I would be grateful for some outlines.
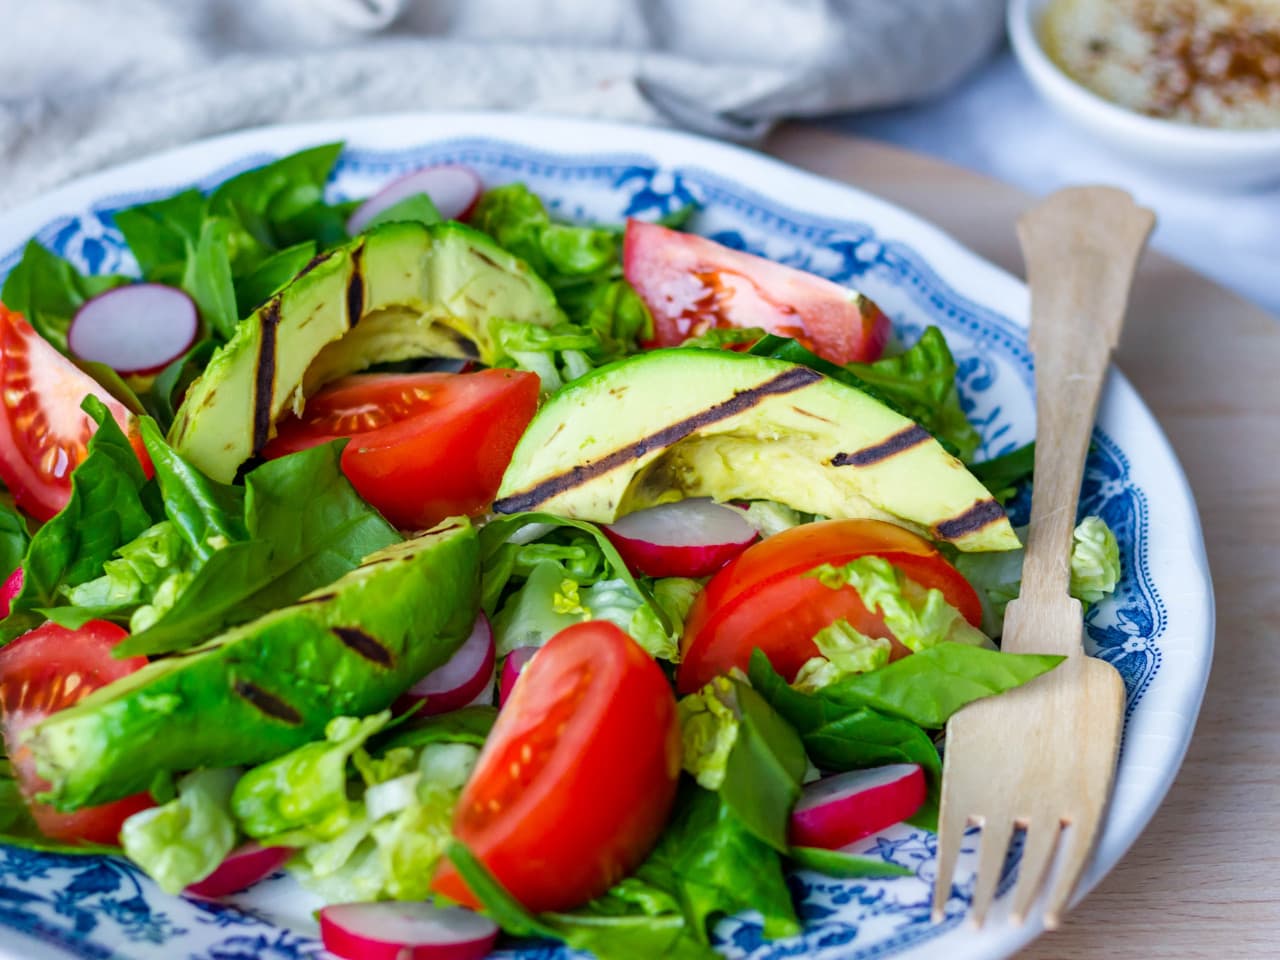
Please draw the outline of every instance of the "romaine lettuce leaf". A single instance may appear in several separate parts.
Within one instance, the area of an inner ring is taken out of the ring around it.
[[[123,824],[120,836],[125,853],[149,875],[165,893],[177,894],[190,884],[208,877],[235,847],[237,832],[230,806],[231,795],[242,771],[232,768],[193,771],[177,782],[177,797],[163,804],[132,815]]]
[[[1118,542],[1114,533],[1103,519],[1097,516],[1087,516],[1074,528],[1071,558],[1070,594],[1088,605],[1097,603],[1114,592],[1121,575],[1121,566]]]
[[[893,647],[887,638],[871,637],[861,633],[846,621],[837,619],[812,637],[820,655],[807,660],[797,673],[794,683],[797,689],[809,693],[827,686],[846,675],[875,670],[887,664]]]

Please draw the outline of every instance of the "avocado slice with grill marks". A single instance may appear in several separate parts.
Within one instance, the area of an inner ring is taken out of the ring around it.
[[[382,225],[341,247],[317,256],[299,275],[238,326],[232,339],[220,348],[187,393],[169,432],[170,445],[213,479],[230,483],[240,465],[259,452],[274,435],[275,424],[287,411],[300,412],[306,398],[325,383],[377,363],[424,357],[473,358],[492,365],[498,351],[490,330],[493,319],[516,319],[548,326],[564,320],[552,291],[529,267],[481,233],[456,222],[432,224],[397,222]]]
[[[562,388],[536,415],[517,446],[493,508],[498,513],[541,511],[605,524],[633,511],[687,497],[708,496],[720,501],[765,499],[828,517],[885,519],[966,551],[999,551],[1021,546],[1004,511],[979,481],[922,427],[859,390],[802,365],[730,351],[681,348],[651,351],[598,369]]]
[[[63,811],[98,804],[148,789],[160,775],[197,768],[253,765],[321,737],[327,722],[336,715],[360,716],[381,710],[420,678],[449,659],[470,633],[480,600],[477,534],[467,519],[448,520],[427,533],[368,555],[359,567],[322,589],[180,654],[157,660],[34,726],[23,736],[40,772],[50,783],[49,800]]]

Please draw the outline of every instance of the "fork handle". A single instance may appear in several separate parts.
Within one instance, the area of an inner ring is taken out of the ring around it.
[[[1031,293],[1030,347],[1034,355],[1036,372],[1036,452],[1030,531],[1023,567],[1022,596],[1029,603],[1063,598],[1069,587],[1071,541],[1082,474],[1103,381],[1122,328],[1126,302],[1139,255],[1155,222],[1151,211],[1136,205],[1128,193],[1107,187],[1076,187],[1058,191],[1025,213],[1016,224]]]

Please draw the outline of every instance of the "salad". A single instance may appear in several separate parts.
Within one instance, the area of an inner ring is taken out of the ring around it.
[[[563,223],[523,184],[487,185],[463,166],[425,168],[364,201],[330,203],[324,189],[342,144],[324,145],[238,175],[206,195],[193,190],[117,213],[137,275],[86,275],[33,240],[0,291],[0,568],[0,698],[5,756],[0,772],[0,842],[77,854],[124,853],[169,893],[221,898],[284,868],[327,903],[318,916],[326,946],[339,957],[483,957],[501,935],[553,938],[601,957],[710,957],[717,918],[754,909],[771,939],[800,931],[786,872],[890,878],[905,871],[847,848],[895,823],[936,824],[941,730],[955,710],[1051,671],[1061,658],[999,651],[1002,608],[1019,590],[1022,542],[1005,509],[1028,495],[1030,446],[984,462],[956,387],[956,361],[938,328],[902,344],[883,311],[858,292],[690,233],[697,210],[621,225]],[[1071,559],[1073,594],[1092,604],[1114,590],[1120,567],[1114,534],[1094,516],[1080,522]]]

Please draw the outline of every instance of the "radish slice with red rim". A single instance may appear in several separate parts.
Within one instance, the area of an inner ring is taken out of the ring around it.
[[[754,542],[759,534],[738,511],[701,497],[664,504],[632,513],[602,528],[633,573],[655,577],[677,576],[698,577],[710,575]]]
[[[377,214],[412,196],[426,193],[445,220],[463,220],[472,211],[483,190],[483,183],[472,168],[460,165],[442,165],[424,168],[396,179],[366,201],[352,214],[347,223],[348,234],[357,235]]]
[[[852,771],[824,778],[805,785],[793,811],[790,823],[789,840],[793,846],[838,849],[909,818],[919,809],[926,799],[926,782],[922,768],[914,764],[894,764],[870,769]]]
[[[199,898],[210,899],[226,896],[242,891],[270,875],[283,866],[293,852],[293,848],[283,846],[263,847],[256,843],[249,842],[232,851],[207,878],[187,886],[185,893]]]
[[[507,656],[502,669],[499,687],[499,706],[504,705],[509,697],[520,674],[529,661],[539,648],[535,646],[522,646],[514,649]]]
[[[480,960],[490,952],[497,940],[498,926],[488,918],[461,907],[440,908],[425,902],[389,902],[345,903],[324,907],[319,913],[322,942],[327,950],[345,960]]]
[[[24,583],[24,574],[22,566],[18,566],[9,576],[0,587],[0,620],[8,616],[11,608],[11,604],[21,591]]]
[[[86,301],[75,314],[68,329],[68,347],[74,355],[84,360],[102,363],[123,374],[144,374],[158,371],[183,354],[196,339],[199,325],[197,308],[189,296],[177,288],[155,283],[137,283],[110,289]]]
[[[475,622],[472,632],[449,660],[413,685],[397,702],[398,711],[403,712],[421,700],[427,700],[422,712],[428,715],[444,713],[466,706],[483,693],[493,678],[496,654],[491,626],[482,612]]]

